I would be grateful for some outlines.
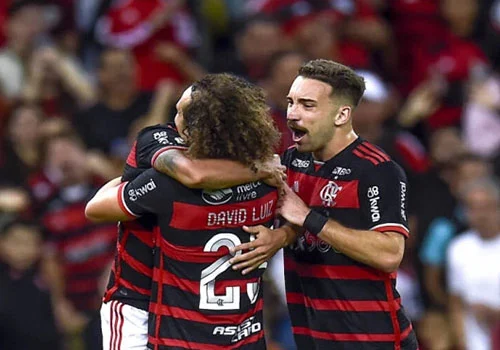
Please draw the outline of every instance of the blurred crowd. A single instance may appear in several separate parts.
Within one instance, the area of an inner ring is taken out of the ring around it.
[[[273,117],[282,135],[279,153],[293,143],[286,125],[286,95],[300,65],[308,59],[323,58],[334,60],[355,68],[366,80],[367,90],[353,117],[355,129],[363,138],[380,146],[404,168],[410,181],[410,208],[411,238],[406,241],[406,255],[398,273],[398,286],[406,311],[414,323],[422,350],[500,350],[500,188],[496,178],[500,173],[500,0],[91,0],[0,0],[0,239],[0,348],[33,349],[100,349],[98,310],[114,252],[117,226],[91,223],[84,217],[84,205],[105,181],[120,175],[135,135],[144,126],[170,121],[181,90],[208,72],[233,72],[265,88]],[[267,282],[269,349],[294,349],[280,284],[270,275]]]

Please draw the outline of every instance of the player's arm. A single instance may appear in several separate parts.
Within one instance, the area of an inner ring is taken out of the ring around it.
[[[155,160],[153,165],[155,169],[165,174],[170,176],[190,188],[200,188],[213,189],[230,187],[267,178],[266,182],[279,178],[282,168],[276,159],[270,161],[262,164],[258,168],[252,169],[238,162],[226,160],[214,159],[190,159],[183,150],[177,149],[169,149],[158,156]]]
[[[133,220],[147,213],[158,213],[165,198],[162,197],[161,190],[165,175],[159,173],[153,169],[148,169],[135,179],[129,182],[120,182],[119,178],[114,179],[103,186],[87,204],[85,210],[86,217],[95,222],[126,221]]]
[[[409,233],[406,220],[406,210],[404,200],[406,193],[406,179],[401,170],[393,163],[386,162],[378,166],[361,181],[359,193],[362,215],[373,224],[371,230],[361,230],[349,228],[315,210],[311,210],[289,187],[285,188],[285,195],[280,212],[283,217],[291,223],[300,226],[329,244],[337,250],[355,260],[387,273],[393,272],[398,268],[403,256],[405,238]]]

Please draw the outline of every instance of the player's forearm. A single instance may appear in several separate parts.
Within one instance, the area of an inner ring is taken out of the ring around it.
[[[88,219],[94,222],[111,222],[125,220],[129,219],[120,207],[118,200],[118,195],[120,180],[120,178],[115,178],[103,186],[87,204],[85,210],[85,214]]]
[[[404,237],[398,233],[394,232],[388,232],[382,233],[375,231],[350,229],[333,220],[330,219],[326,224],[318,235],[318,237],[329,244],[337,250],[355,260],[387,273],[393,272],[398,268],[403,256],[404,250]]]
[[[259,180],[261,176],[258,172],[256,173],[239,163],[226,160],[211,160],[207,159],[199,160],[194,160],[187,157],[183,152],[177,150],[173,150],[162,153],[155,161],[154,168],[163,173],[170,176],[178,181],[191,188],[205,188],[209,189],[224,188]]]

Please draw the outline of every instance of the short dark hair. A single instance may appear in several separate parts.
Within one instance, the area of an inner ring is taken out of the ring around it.
[[[275,127],[267,106],[264,92],[261,88],[254,85],[241,78],[228,74],[210,74],[193,84],[192,88],[191,101],[183,110],[185,125],[189,135],[189,153],[196,158],[210,158],[234,160],[246,165],[253,165],[257,162],[271,158],[279,138],[279,134]]]
[[[339,63],[329,60],[321,59],[317,59],[304,63],[299,70],[299,76],[306,78],[318,80],[328,84],[332,87],[332,95],[349,101],[353,107],[357,106],[365,90],[365,83],[364,78],[357,74],[355,71],[348,67]]]

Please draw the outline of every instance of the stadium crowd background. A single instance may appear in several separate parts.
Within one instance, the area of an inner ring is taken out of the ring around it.
[[[410,181],[410,208],[411,238],[407,241],[405,257],[398,273],[398,286],[404,305],[415,326],[422,349],[461,349],[454,345],[454,315],[448,312],[446,278],[448,244],[471,224],[465,219],[459,188],[470,179],[500,174],[500,0],[143,0],[5,0],[0,2],[0,161],[0,345],[7,336],[32,338],[42,344],[42,339],[63,339],[66,349],[82,349],[82,339],[93,339],[99,331],[97,312],[115,244],[116,225],[93,225],[84,218],[83,205],[106,180],[119,176],[135,135],[143,126],[171,121],[175,103],[185,86],[209,72],[227,71],[238,74],[265,88],[273,117],[283,136],[279,152],[291,145],[291,137],[286,127],[286,95],[300,64],[308,59],[327,58],[352,66],[365,77],[368,89],[354,116],[355,129],[361,136],[385,149],[406,171]],[[273,278],[268,279],[266,308],[272,349],[292,349],[285,305]],[[500,316],[489,323],[495,349],[500,349]],[[463,259],[476,260],[472,252],[467,252]],[[500,308],[500,294],[496,296],[497,312]],[[98,341],[91,349],[99,349]]]

